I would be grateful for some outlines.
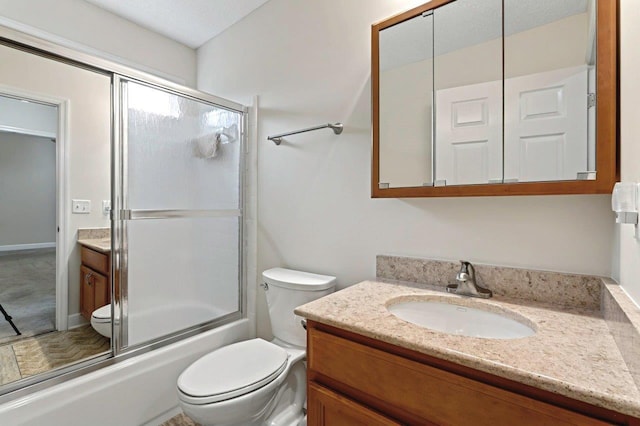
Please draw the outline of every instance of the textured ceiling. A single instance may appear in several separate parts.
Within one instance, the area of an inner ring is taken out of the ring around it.
[[[192,48],[197,48],[243,18],[269,0],[84,0],[153,31],[184,44]]]

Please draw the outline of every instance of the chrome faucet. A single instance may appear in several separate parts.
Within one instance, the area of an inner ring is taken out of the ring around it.
[[[475,269],[471,263],[466,261],[461,260],[461,268],[456,277],[457,284],[449,284],[446,288],[447,292],[459,295],[483,298],[488,298],[492,297],[492,292],[488,289],[479,286],[476,282]]]

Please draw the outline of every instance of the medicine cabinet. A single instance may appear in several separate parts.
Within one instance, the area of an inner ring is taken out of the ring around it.
[[[618,116],[617,23],[618,1],[608,0],[434,0],[372,26],[372,80],[373,136],[372,197],[405,197],[582,194],[609,193],[618,176],[617,142]]]

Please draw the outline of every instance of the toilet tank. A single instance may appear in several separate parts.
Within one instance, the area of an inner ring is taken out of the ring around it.
[[[278,339],[295,346],[306,347],[306,333],[301,324],[302,318],[294,314],[294,308],[317,299],[333,292],[335,288],[336,278],[331,276],[321,275],[282,268],[273,268],[263,272],[262,277],[265,285],[266,297],[273,334]]]

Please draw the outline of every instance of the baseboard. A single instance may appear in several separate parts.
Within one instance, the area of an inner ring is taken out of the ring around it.
[[[88,322],[80,313],[76,313],[68,316],[68,321],[67,325],[68,329],[71,329],[79,327],[88,324]]]
[[[48,242],[46,243],[32,243],[28,244],[6,245],[0,245],[0,252],[11,251],[32,250],[34,249],[53,248],[57,247],[55,242]]]

